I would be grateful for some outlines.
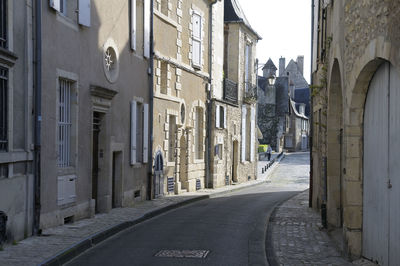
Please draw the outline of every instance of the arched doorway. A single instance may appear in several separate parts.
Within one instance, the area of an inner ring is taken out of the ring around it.
[[[154,164],[154,196],[157,197],[162,196],[164,193],[164,185],[163,166],[163,157],[161,152],[160,151],[156,153]]]
[[[342,154],[343,150],[342,146],[343,132],[342,97],[341,76],[338,62],[336,59],[333,65],[329,89],[327,121],[327,217],[329,225],[336,227],[341,227],[343,223],[343,203],[342,186],[343,182],[342,177]]]
[[[400,96],[400,76],[396,69],[388,62],[384,62],[375,73],[370,83],[365,104],[364,120],[363,165],[363,256],[377,262],[381,265],[396,265],[400,260],[400,247],[398,243],[400,236],[400,211],[399,207],[400,197],[400,171],[398,165],[398,160],[400,148],[400,107],[398,103]]]
[[[182,189],[189,189],[185,186],[187,186],[187,171],[188,173],[187,166],[187,160],[188,162],[187,155],[187,144],[185,136],[182,136],[180,140],[180,155],[179,174],[179,180],[181,183]]]

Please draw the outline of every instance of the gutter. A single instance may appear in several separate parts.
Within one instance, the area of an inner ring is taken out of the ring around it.
[[[221,0],[214,0],[209,7],[209,26],[210,24],[209,33],[209,83],[206,89],[207,97],[207,101],[206,106],[207,110],[207,130],[206,143],[205,166],[206,177],[205,186],[207,188],[212,188],[212,184],[210,174],[211,150],[212,152],[211,141],[211,136],[212,102],[212,78],[213,80],[212,71],[212,66],[213,62],[212,57],[213,44],[212,46],[213,34],[212,35],[213,27],[213,22],[212,24],[213,18],[212,13],[214,4]]]
[[[312,92],[310,92],[310,116],[309,121],[310,133],[309,137],[310,157],[310,181],[309,198],[309,205],[310,209],[312,207],[313,191],[313,137],[313,99]],[[311,62],[310,81],[312,85],[313,83],[313,62],[314,58],[313,58],[314,29],[314,10],[315,6],[314,4],[314,0],[311,0],[311,54]]]
[[[154,15],[153,10],[154,4],[151,0],[150,9],[150,50],[149,67],[148,71],[149,87],[149,119],[151,119],[148,124],[149,124],[149,137],[148,160],[148,172],[147,199],[150,200],[154,198],[152,195],[153,179],[153,149],[153,107],[154,103],[153,86],[154,80],[153,76],[154,62],[154,54],[153,21]]]
[[[35,36],[34,45],[35,43],[34,58],[35,62],[34,67],[34,166],[33,164],[34,172],[34,206],[33,229],[33,235],[41,235],[40,223],[40,219],[41,205],[40,201],[41,183],[41,170],[40,166],[41,162],[41,141],[40,137],[41,133],[41,123],[42,119],[41,112],[41,89],[42,85],[41,81],[42,75],[42,62],[41,23],[41,9],[42,7],[41,0],[35,0],[35,13],[34,17],[35,21]]]

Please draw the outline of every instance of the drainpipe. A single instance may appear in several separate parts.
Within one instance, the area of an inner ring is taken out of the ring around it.
[[[310,209],[312,207],[313,191],[313,155],[312,157],[313,148],[313,104],[312,89],[310,89],[310,121],[309,125],[310,129],[309,141],[310,153],[310,179],[309,200],[309,205]],[[311,86],[313,83],[313,75],[312,77],[313,66],[312,68],[314,57],[313,59],[313,55],[314,27],[314,0],[311,0],[312,3],[311,8],[311,61],[311,67],[310,76]]]
[[[41,151],[41,141],[40,137],[41,133],[41,123],[42,119],[41,112],[41,74],[42,61],[41,24],[41,9],[42,7],[41,0],[35,0],[35,40],[34,42],[35,46],[34,50],[35,56],[35,63],[34,70],[35,68],[34,95],[34,167],[34,207],[33,230],[33,234],[36,235],[41,234],[40,223],[40,218],[41,206],[40,202],[41,182],[41,170],[40,166],[41,160],[40,161]]]
[[[209,7],[209,26],[210,24],[209,31],[209,85],[206,89],[207,97],[207,101],[206,105],[207,111],[207,123],[206,152],[205,157],[206,178],[205,187],[212,188],[210,173],[211,153],[211,135],[212,103],[212,62],[213,64],[212,55],[212,51],[213,47],[212,43],[213,33],[212,35],[213,25],[212,20],[213,18],[212,13],[213,9],[213,5],[217,3],[217,0],[214,0]]]
[[[153,35],[153,5],[154,7],[153,1],[151,1],[150,10],[150,47],[149,70],[148,72],[149,76],[149,118],[150,120],[148,124],[149,126],[149,137],[148,160],[148,178],[147,195],[147,199],[150,200],[155,197],[152,197],[153,172],[153,128],[153,85],[154,79],[153,81],[154,57],[154,51],[153,42],[154,44]]]

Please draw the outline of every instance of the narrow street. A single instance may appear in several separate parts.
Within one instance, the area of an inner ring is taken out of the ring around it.
[[[309,153],[296,153],[286,155],[271,177],[271,183],[267,183],[202,201],[174,210],[133,227],[120,233],[71,261],[68,265],[243,265],[262,264],[266,263],[265,254],[265,228],[269,215],[277,204],[308,188],[309,159]]]

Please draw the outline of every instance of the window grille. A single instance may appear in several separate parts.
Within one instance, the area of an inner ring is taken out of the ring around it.
[[[71,88],[72,82],[64,79],[59,79],[59,103],[58,107],[59,111],[58,124],[58,167],[67,167],[71,166],[71,129],[72,125],[71,120]]]
[[[4,68],[0,68],[0,101],[1,105],[0,106],[1,110],[0,117],[0,151],[7,151],[8,147],[8,93],[8,70]]]
[[[7,4],[7,0],[0,0],[0,47],[4,48],[8,48],[7,45]]]

